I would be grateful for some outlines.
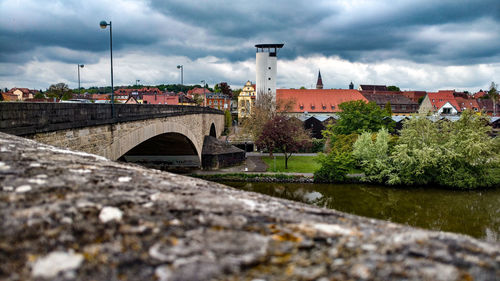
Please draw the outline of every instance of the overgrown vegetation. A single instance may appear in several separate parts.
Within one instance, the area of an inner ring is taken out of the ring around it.
[[[391,124],[386,122],[385,113],[368,104],[361,102],[350,102],[339,105],[343,110],[337,123],[329,125],[323,133],[327,140],[328,154],[318,157],[321,167],[315,174],[315,181],[339,182],[345,180],[347,174],[351,169],[358,168],[365,174],[364,181],[390,185],[437,185],[450,188],[469,189],[500,186],[500,139],[490,137],[491,129],[488,125],[487,116],[477,114],[471,111],[464,111],[457,122],[444,121],[434,122],[423,116],[416,116],[405,122],[399,137],[390,135]]]
[[[487,126],[487,117],[478,115],[471,111],[464,111],[458,121],[452,122],[447,121],[433,122],[423,116],[415,117],[405,122],[400,136],[392,148],[389,133],[384,129],[380,129],[374,141],[371,133],[366,132],[362,134],[354,144],[352,154],[361,167],[366,176],[364,180],[369,182],[393,185],[437,185],[445,187],[464,189],[471,189],[496,186],[500,185],[500,178],[498,174],[500,162],[500,140],[489,136],[492,127]]]

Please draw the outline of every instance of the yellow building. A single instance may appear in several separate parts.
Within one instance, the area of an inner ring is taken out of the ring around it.
[[[252,109],[255,104],[256,93],[255,92],[255,84],[251,84],[253,83],[249,81],[248,80],[240,93],[238,97],[238,119],[240,123],[244,118],[250,117],[252,110]]]

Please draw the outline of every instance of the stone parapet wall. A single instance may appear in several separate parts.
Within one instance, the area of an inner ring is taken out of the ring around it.
[[[129,104],[115,104],[115,118],[111,118],[111,104],[60,103],[37,103],[12,102],[8,103],[0,103],[0,131],[11,134],[24,136],[32,134],[77,128],[110,124],[148,119],[191,114],[219,114],[224,115],[222,111],[205,107],[184,106],[172,105],[151,105]]]
[[[13,280],[496,280],[500,279],[500,245],[455,234],[423,230],[378,220],[364,218],[335,211],[234,189],[218,184],[132,165],[116,163],[95,155],[65,150],[17,137],[0,133],[0,280]]]

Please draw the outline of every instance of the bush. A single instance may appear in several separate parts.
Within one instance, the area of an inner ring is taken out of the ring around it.
[[[500,184],[500,179],[495,173],[500,163],[500,147],[498,139],[491,138],[489,134],[492,128],[486,125],[488,120],[470,111],[464,111],[457,122],[448,122],[434,123],[426,118],[413,118],[405,122],[401,135],[390,157],[394,169],[387,183],[392,184],[417,185],[437,184],[442,186],[465,189],[496,186]]]
[[[340,153],[344,152],[348,153],[352,152],[353,146],[353,145],[356,141],[358,139],[359,135],[355,133],[347,135],[332,135],[329,139],[328,144],[329,150],[327,151],[333,151],[336,153]]]
[[[315,153],[324,152],[325,144],[325,139],[320,139],[312,138],[312,141],[311,146],[300,150],[299,152],[304,153]]]
[[[373,134],[366,132],[361,135],[353,145],[353,157],[358,160],[362,169],[365,174],[365,181],[380,183],[384,183],[389,177],[393,169],[389,157],[389,145],[390,135],[386,129],[381,129],[376,135],[375,141],[373,141]]]
[[[314,173],[314,182],[344,182],[348,173],[353,167],[353,160],[351,154],[343,152],[345,153],[330,153],[326,155],[322,153],[318,155],[317,161],[321,164],[321,168]]]

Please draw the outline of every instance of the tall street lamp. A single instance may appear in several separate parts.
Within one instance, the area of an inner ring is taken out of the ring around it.
[[[181,85],[183,85],[183,65],[177,65],[177,69],[180,69],[181,73]]]
[[[79,64],[77,65],[78,75],[78,84],[79,94],[81,95],[80,79],[80,68],[83,68],[84,66],[83,64]]]
[[[114,112],[114,94],[113,75],[113,65],[112,46],[112,23],[111,21],[108,23],[104,20],[100,22],[100,27],[105,30],[108,25],[110,28],[110,48],[111,68],[111,93],[111,113],[113,119],[115,115]]]
[[[206,106],[205,101],[206,103],[206,96],[205,89],[206,81],[204,80],[199,81],[202,83],[203,83],[203,106]]]

